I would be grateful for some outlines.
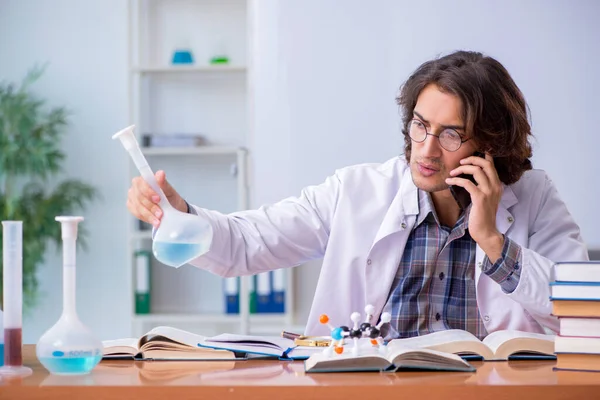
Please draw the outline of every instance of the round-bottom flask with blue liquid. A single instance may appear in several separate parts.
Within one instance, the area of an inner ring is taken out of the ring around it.
[[[163,216],[160,225],[153,235],[153,243],[152,248],[154,256],[159,262],[172,267],[178,268],[209,251],[212,242],[213,232],[210,222],[198,215],[179,211],[171,205],[159,185],[141,150],[133,132],[134,126],[130,126],[113,135],[113,139],[119,139],[124,147],[129,153],[141,175],[154,191],[159,194],[160,200],[159,205],[163,212]]]
[[[75,251],[78,223],[84,219],[80,217],[56,217],[57,221],[61,222],[62,228],[63,252],[63,312],[57,323],[46,332],[37,343],[36,354],[39,361],[50,373],[58,375],[77,375],[89,373],[101,360],[103,347],[101,342],[93,334],[79,319],[76,312],[75,299]]]

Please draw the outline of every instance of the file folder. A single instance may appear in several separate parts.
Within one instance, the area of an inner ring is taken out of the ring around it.
[[[150,313],[150,274],[151,252],[144,250],[135,251],[136,278],[135,283],[135,310],[136,314],[146,314]]]
[[[265,272],[257,275],[257,283],[256,287],[257,297],[257,313],[269,313],[271,309],[271,295],[270,274],[269,272]]]
[[[239,278],[235,277],[227,278],[224,279],[226,307],[226,314],[239,314]]]
[[[257,311],[257,303],[256,282],[257,279],[256,275],[250,277],[249,282],[249,313],[254,315]]]
[[[283,269],[279,269],[270,272],[271,274],[271,296],[271,312],[276,313],[285,313],[285,306],[286,274],[287,271]]]

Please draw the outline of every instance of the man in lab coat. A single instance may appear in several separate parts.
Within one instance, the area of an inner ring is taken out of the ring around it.
[[[326,313],[336,325],[348,325],[350,314],[372,304],[375,308],[374,321],[385,311],[391,312],[391,337],[408,337],[451,328],[464,329],[481,338],[502,328],[544,333],[544,327],[557,331],[559,321],[551,315],[549,283],[553,262],[589,259],[578,228],[546,173],[531,167],[530,127],[524,97],[504,67],[497,61],[480,53],[459,51],[423,64],[406,81],[397,100],[403,114],[405,154],[380,164],[364,164],[342,168],[319,185],[305,188],[299,196],[257,209],[226,215],[188,204],[167,181],[162,170],[155,175],[171,204],[178,209],[203,216],[212,224],[214,235],[210,250],[190,263],[224,277],[252,274],[300,264],[312,259],[324,258],[307,327],[306,334],[327,334],[327,328],[319,324],[318,315]],[[135,178],[128,194],[128,208],[135,217],[158,226],[162,215],[155,192],[140,178]],[[456,191],[465,188],[470,204],[460,207],[449,187]]]

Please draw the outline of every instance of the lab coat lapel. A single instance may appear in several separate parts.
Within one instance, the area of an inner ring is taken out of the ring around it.
[[[406,229],[409,224],[405,217],[409,215],[417,215],[419,210],[418,201],[418,190],[412,179],[410,168],[407,168],[404,172],[400,187],[387,211],[383,220],[379,228],[371,247],[371,251],[376,243],[384,238],[401,230]]]
[[[382,221],[369,251],[365,268],[365,304],[370,304],[374,306],[376,311],[374,317],[375,321],[384,306],[392,283],[409,234],[413,227],[418,213],[418,191],[412,180],[411,171],[407,169],[403,174],[399,189],[396,193]]]

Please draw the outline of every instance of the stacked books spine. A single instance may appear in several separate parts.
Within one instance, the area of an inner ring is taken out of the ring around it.
[[[553,267],[553,280],[550,288],[553,314],[559,318],[559,333],[555,341],[555,353],[557,357],[556,370],[592,371],[600,373],[600,261],[590,261],[588,262],[564,262],[556,263]]]

